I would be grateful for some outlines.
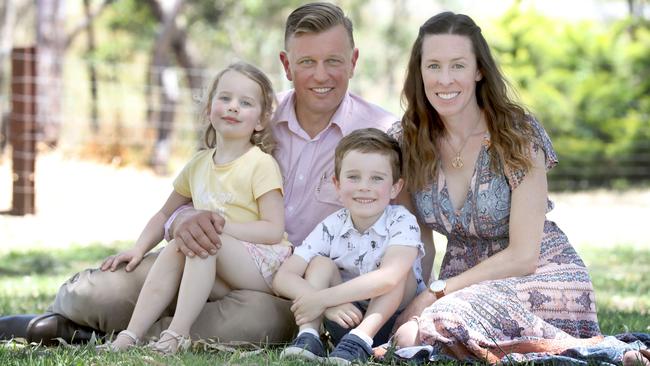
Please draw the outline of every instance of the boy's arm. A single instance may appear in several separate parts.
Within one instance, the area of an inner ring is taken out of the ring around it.
[[[223,232],[239,240],[259,244],[274,244],[278,243],[283,239],[284,233],[284,203],[282,195],[279,189],[273,189],[259,197],[257,201],[260,212],[260,220],[248,222],[242,222],[226,221],[224,225]]]
[[[404,281],[408,272],[411,268],[418,255],[418,249],[414,247],[401,245],[391,245],[386,250],[379,268],[375,270],[333,287],[310,293],[306,293],[295,300],[291,309],[294,313],[298,325],[311,321],[320,315],[327,308],[341,304],[356,301],[375,298],[392,290],[400,281]]]
[[[100,268],[103,271],[110,270],[114,272],[119,264],[125,262],[127,263],[126,272],[133,270],[138,265],[145,254],[163,240],[164,232],[164,225],[168,218],[178,207],[191,201],[191,199],[181,195],[175,191],[172,191],[164,205],[148,222],[133,247],[114,256],[110,256],[104,260]]]
[[[294,254],[282,263],[275,275],[272,284],[274,289],[279,295],[292,300],[305,294],[316,292],[316,290],[303,278],[308,264],[301,256]]]

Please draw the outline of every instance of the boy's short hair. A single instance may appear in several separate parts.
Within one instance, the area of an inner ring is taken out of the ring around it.
[[[325,2],[313,2],[301,6],[295,9],[288,17],[285,28],[285,50],[287,49],[289,40],[292,36],[307,33],[318,33],[326,31],[340,24],[344,26],[347,32],[351,47],[354,48],[353,26],[351,20],[346,16],[341,8],[337,5]]]
[[[351,151],[358,151],[364,153],[377,153],[385,155],[389,158],[393,177],[393,184],[401,178],[402,160],[401,150],[398,142],[388,134],[376,128],[357,129],[341,139],[335,150],[335,175],[338,180],[340,175],[342,161],[346,154]]]

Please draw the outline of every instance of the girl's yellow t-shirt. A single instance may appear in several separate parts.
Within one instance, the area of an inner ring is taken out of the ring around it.
[[[283,193],[281,172],[277,163],[273,157],[255,146],[240,157],[226,164],[220,165],[215,164],[213,159],[216,149],[208,149],[197,152],[178,175],[173,184],[175,191],[183,196],[191,198],[194,208],[218,212],[228,220],[239,222],[255,221],[260,219],[257,199],[264,194],[274,189],[278,189]]]

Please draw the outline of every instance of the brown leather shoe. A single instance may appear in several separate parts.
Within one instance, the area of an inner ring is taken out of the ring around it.
[[[27,326],[26,333],[26,339],[30,342],[41,343],[46,346],[59,345],[57,338],[61,338],[66,342],[72,344],[83,343],[89,341],[94,333],[98,336],[104,335],[97,330],[79,325],[59,314],[53,313],[48,313],[34,317]]]
[[[18,315],[12,315],[0,317],[0,340],[8,340],[14,338],[26,338],[27,330],[27,326],[32,319],[38,316],[37,314],[22,314]]]

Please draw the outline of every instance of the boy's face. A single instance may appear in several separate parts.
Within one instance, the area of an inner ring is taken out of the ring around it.
[[[352,150],[345,155],[341,162],[341,169],[338,180],[335,176],[334,181],[343,205],[350,211],[355,228],[360,232],[364,232],[377,221],[390,201],[398,195],[403,185],[403,180],[399,178],[398,182],[393,182],[393,175],[389,156],[378,153],[364,153]]]

